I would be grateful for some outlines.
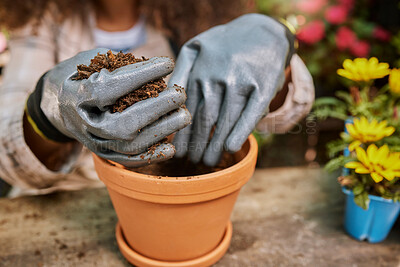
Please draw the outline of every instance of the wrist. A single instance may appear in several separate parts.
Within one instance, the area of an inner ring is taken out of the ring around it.
[[[26,118],[31,127],[37,134],[43,138],[54,142],[65,143],[71,142],[75,140],[67,136],[61,132],[52,124],[44,113],[40,106],[42,101],[44,78],[47,73],[45,73],[38,81],[35,89],[32,93],[27,100],[25,110]]]
[[[72,153],[76,150],[77,145],[79,145],[78,141],[66,143],[60,143],[52,141],[37,132],[29,121],[26,112],[25,113],[23,119],[23,126],[24,136],[25,142],[28,146],[37,159],[51,171],[59,171],[64,165],[68,159],[68,155]]]

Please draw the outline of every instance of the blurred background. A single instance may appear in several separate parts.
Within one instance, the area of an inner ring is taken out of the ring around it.
[[[143,5],[143,13],[149,21],[163,31],[169,38],[176,52],[182,44],[195,35],[215,25],[224,23],[244,13],[256,12],[285,20],[296,30],[298,53],[305,62],[314,79],[316,91],[316,97],[327,96],[333,96],[335,92],[344,88],[344,81],[337,76],[336,70],[341,67],[343,60],[347,58],[368,57],[376,56],[381,61],[389,63],[392,68],[400,66],[400,3],[396,0],[302,0],[295,1],[283,0],[222,0],[218,1],[204,0],[176,0],[166,1],[148,0]],[[325,144],[332,139],[336,139],[343,128],[343,122],[333,119],[329,119],[319,123],[312,113],[287,134],[280,135],[258,136],[260,148],[258,163],[259,168],[282,166],[294,166],[305,165],[316,167],[323,165],[327,160]],[[2,71],[9,58],[9,52],[7,48],[8,33],[3,28],[0,34],[0,84]],[[9,190],[9,186],[0,180],[0,196],[5,194]],[[8,8],[18,7],[18,0],[11,6],[3,6],[0,16],[6,16]]]
[[[303,0],[295,1],[259,0],[255,2],[257,12],[286,19],[295,28],[298,42],[298,53],[305,62],[313,77],[316,91],[316,98],[324,96],[333,96],[338,90],[348,90],[344,87],[348,81],[338,76],[335,71],[341,67],[343,62],[346,58],[353,59],[359,57],[377,57],[381,61],[389,63],[392,68],[400,66],[400,2],[396,0]],[[343,121],[332,119],[318,122],[312,112],[297,129],[293,129],[291,133],[283,135],[275,135],[262,146],[258,166],[263,167],[301,165],[320,166],[326,162],[327,158],[325,146],[327,142],[338,137],[339,133],[343,131]],[[377,82],[383,84],[387,83],[387,78]]]

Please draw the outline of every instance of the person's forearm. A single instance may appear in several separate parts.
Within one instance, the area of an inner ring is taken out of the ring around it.
[[[77,142],[61,143],[54,142],[50,140],[45,139],[35,132],[32,126],[29,122],[25,113],[23,120],[23,124],[24,134],[25,141],[35,156],[50,170],[54,171],[58,171],[65,163],[68,158],[68,155],[73,151],[77,144]]]

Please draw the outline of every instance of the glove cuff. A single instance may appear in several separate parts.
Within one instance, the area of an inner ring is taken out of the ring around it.
[[[289,50],[287,58],[285,64],[285,68],[289,66],[290,66],[290,62],[292,57],[296,52],[297,42],[295,35],[295,28],[286,20],[282,18],[275,18],[275,20],[283,26],[284,26],[285,30],[285,34],[287,39],[289,43]]]
[[[46,139],[56,142],[64,143],[69,142],[75,141],[75,140],[61,133],[58,129],[54,127],[45,115],[40,106],[42,98],[43,91],[44,77],[47,73],[43,74],[37,83],[36,87],[32,94],[29,97],[26,103],[25,111],[28,121],[37,134]]]

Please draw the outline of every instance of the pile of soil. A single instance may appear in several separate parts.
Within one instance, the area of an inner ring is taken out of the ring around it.
[[[78,75],[73,78],[73,80],[77,80],[88,79],[93,73],[100,72],[101,69],[106,69],[111,72],[121,67],[132,64],[149,60],[145,57],[137,58],[130,53],[124,53],[120,52],[114,55],[110,49],[106,54],[102,54],[98,53],[91,61],[89,66],[82,64],[77,66]],[[144,100],[151,97],[157,97],[159,93],[165,90],[167,86],[163,78],[161,78],[150,82],[137,89],[130,93],[118,99],[115,104],[110,107],[111,112],[121,112],[125,109],[139,101]]]
[[[189,180],[191,176],[195,176],[214,172],[222,170],[231,166],[235,164],[236,162],[234,155],[227,152],[225,152],[217,166],[213,167],[209,167],[202,163],[195,164],[190,161],[188,157],[178,158],[173,158],[166,161],[161,162],[137,168],[130,168],[129,170],[144,174],[151,175],[159,177],[165,176],[174,177],[182,177],[187,176]]]

